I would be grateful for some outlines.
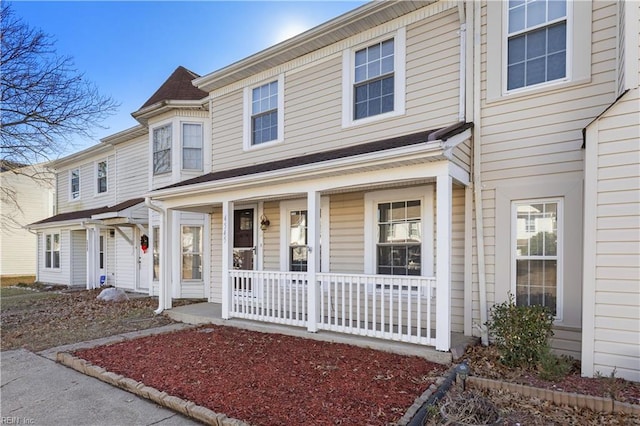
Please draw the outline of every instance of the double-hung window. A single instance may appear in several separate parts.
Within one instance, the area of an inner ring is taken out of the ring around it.
[[[182,226],[182,280],[202,280],[202,265],[203,243],[202,238],[203,230],[202,226]]]
[[[252,145],[257,145],[278,139],[278,81],[274,81],[252,89],[251,102],[251,141]]]
[[[70,199],[75,200],[80,198],[80,169],[74,169],[70,171]]]
[[[376,273],[386,275],[421,275],[422,241],[422,216],[420,200],[404,200],[396,201],[377,203],[377,225],[376,262]]]
[[[562,216],[562,205],[561,200],[554,200],[538,200],[523,202],[513,202],[512,207],[513,222],[516,226],[512,233],[512,275],[512,285],[515,290],[516,304],[524,306],[535,305],[547,306],[556,317],[560,311],[558,304],[561,286],[560,280],[561,260],[561,233],[559,227]]]
[[[394,107],[394,39],[393,38],[375,44],[355,52],[354,105],[354,116],[355,120],[393,111]]]
[[[182,123],[182,166],[183,170],[203,170],[203,137],[202,124],[196,123]]]
[[[99,194],[107,192],[107,161],[106,160],[97,163],[96,174],[97,178],[96,183],[96,192]]]
[[[508,9],[507,50],[507,90],[513,90],[567,78],[567,0],[510,0],[507,5]]]
[[[153,175],[169,172],[171,171],[171,157],[172,135],[172,124],[168,124],[154,129],[153,132]]]
[[[45,268],[54,269],[60,269],[60,234],[45,234],[45,251],[44,255],[45,259]]]

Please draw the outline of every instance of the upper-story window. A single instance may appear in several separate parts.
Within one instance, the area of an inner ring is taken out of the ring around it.
[[[405,92],[405,46],[406,32],[405,28],[399,28],[394,34],[365,45],[361,45],[346,51],[343,56],[343,126],[347,127],[354,124],[364,123],[386,117],[404,114]]]
[[[202,124],[196,123],[182,123],[182,166],[183,170],[203,170],[203,133]]]
[[[171,171],[171,157],[172,135],[172,127],[170,124],[153,129],[153,174],[159,174]]]
[[[245,89],[244,146],[245,150],[254,147],[262,146],[283,140],[284,124],[284,92],[283,88],[284,84],[284,79],[282,75],[276,79],[255,87]]]
[[[80,198],[80,170],[76,168],[70,171],[70,199],[75,200]]]
[[[99,194],[107,192],[107,161],[106,160],[97,163],[96,174],[97,178],[96,183],[96,192]]]
[[[508,4],[507,61],[507,91],[536,85],[543,83],[563,79],[567,76],[567,4],[565,0],[510,0]]]

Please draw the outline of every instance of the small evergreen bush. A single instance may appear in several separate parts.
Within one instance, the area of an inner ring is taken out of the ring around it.
[[[549,349],[548,340],[553,333],[551,328],[554,320],[553,314],[545,307],[539,305],[523,306],[516,306],[513,297],[510,293],[508,301],[495,305],[491,309],[491,318],[486,324],[493,337],[503,363],[510,367],[531,367],[536,366],[545,352]]]
[[[573,363],[571,358],[565,355],[555,356],[547,346],[540,354],[537,366],[538,372],[538,377],[544,380],[553,381],[558,381],[567,375],[572,370]]]

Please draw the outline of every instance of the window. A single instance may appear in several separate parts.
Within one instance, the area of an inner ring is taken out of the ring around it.
[[[252,89],[251,118],[251,142],[253,146],[278,139],[278,82],[276,81]]]
[[[160,256],[159,258],[160,250],[160,238],[159,227],[156,226],[152,228],[153,248],[152,247],[153,256],[153,280],[158,282],[159,278],[159,268]]]
[[[563,79],[567,76],[567,5],[565,0],[512,0],[508,2],[507,61],[507,91],[535,85],[542,83]]]
[[[70,171],[70,196],[71,200],[75,200],[80,198],[80,169],[74,169]]]
[[[408,201],[398,201],[378,203],[377,208],[377,232],[376,255],[376,273],[387,275],[421,275],[422,241],[422,216],[420,200],[412,200]]]
[[[172,128],[171,124],[153,129],[153,175],[169,172],[171,171],[171,156],[172,134]]]
[[[202,226],[182,226],[182,280],[202,280]]]
[[[104,261],[105,259],[104,255],[105,249],[104,244],[105,240],[103,235],[100,235],[99,240],[99,269],[104,269],[104,265],[105,265]]]
[[[530,202],[515,202],[512,207],[514,218],[515,228],[512,244],[513,249],[512,270],[515,276],[513,282],[515,289],[516,304],[525,306],[532,305],[540,305],[548,307],[555,316],[558,312],[560,256],[559,244],[560,242],[558,225],[561,221],[561,200],[537,200]]]
[[[399,28],[396,33],[373,43],[345,51],[343,57],[343,126],[347,127],[351,125],[369,122],[380,118],[399,115],[404,113],[405,93],[405,44],[406,32],[405,28]]]
[[[296,210],[290,211],[289,232],[289,271],[307,272],[308,251],[307,240],[307,210]]]
[[[354,119],[359,119],[392,111],[394,106],[394,39],[389,39],[355,52],[355,60],[354,109]]]
[[[56,269],[60,268],[60,234],[45,234],[45,268]]]
[[[186,123],[182,123],[182,166],[183,170],[203,170],[203,154],[202,156],[203,139],[202,124]]]
[[[96,190],[98,194],[107,192],[107,161],[103,161],[98,163],[97,164],[97,175]]]

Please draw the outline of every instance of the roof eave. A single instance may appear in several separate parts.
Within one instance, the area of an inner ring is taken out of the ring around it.
[[[156,103],[132,113],[132,117],[145,126],[149,119],[153,117],[174,109],[197,109],[208,110],[208,96],[207,96],[199,100],[166,100]]]

